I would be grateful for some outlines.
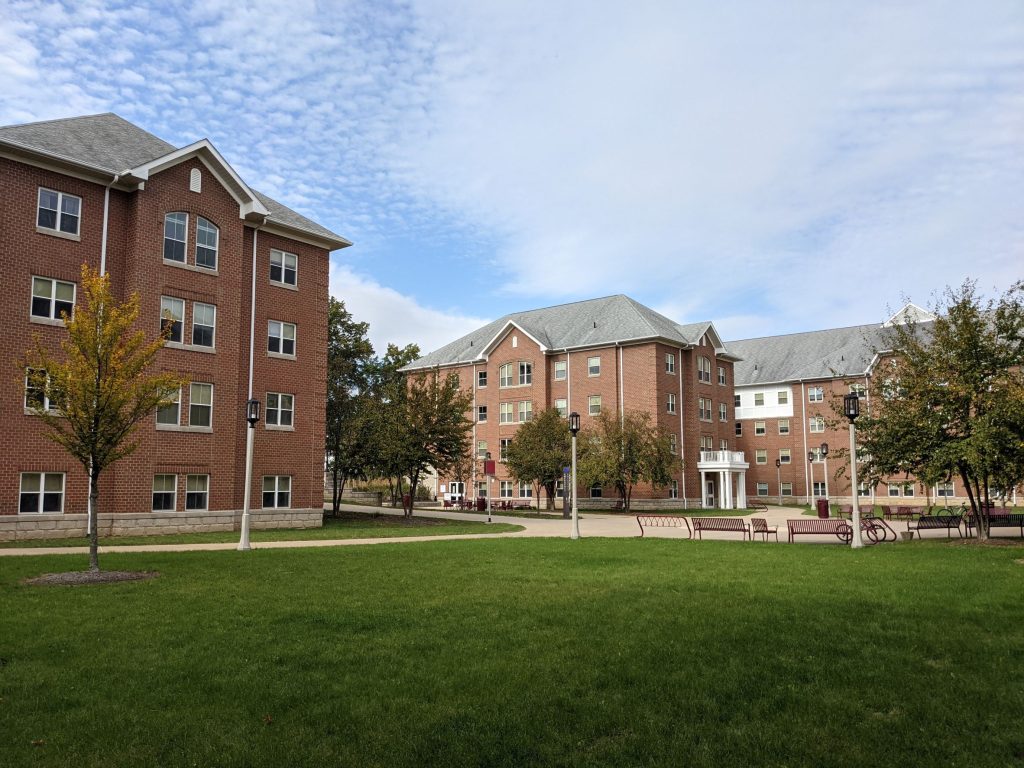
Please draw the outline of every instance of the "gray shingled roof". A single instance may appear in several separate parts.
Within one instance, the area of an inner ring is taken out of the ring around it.
[[[866,373],[877,349],[888,349],[890,333],[878,323],[865,325],[727,342],[729,349],[743,359],[734,366],[735,385],[764,384],[800,380],[861,375]]]
[[[11,144],[105,172],[112,175],[156,159],[176,150],[177,148],[113,113],[101,114],[0,127],[0,142]],[[271,221],[302,231],[332,240],[349,241],[267,196],[254,190],[255,195],[271,213]]]
[[[683,346],[693,345],[713,325],[709,322],[681,325],[624,295],[617,295],[539,309],[508,314],[420,358],[405,368],[410,370],[469,362],[480,358],[488,345],[511,321],[551,351],[596,346],[641,339],[660,339]]]

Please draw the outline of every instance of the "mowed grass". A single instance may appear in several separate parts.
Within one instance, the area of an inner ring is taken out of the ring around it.
[[[523,526],[432,518],[418,511],[410,518],[392,515],[380,515],[347,512],[339,519],[326,518],[322,528],[291,529],[252,529],[250,535],[251,542],[320,540],[495,533],[521,531]],[[240,534],[237,530],[207,532],[128,536],[100,536],[100,547],[157,544],[220,543],[238,542]],[[83,535],[69,538],[29,539],[10,542],[0,542],[0,548],[47,547],[74,547],[89,546]]]
[[[85,587],[29,587],[22,577],[86,566],[82,555],[0,558],[0,766],[638,766],[1015,766],[1024,762],[1024,549],[925,542],[856,550],[835,546],[607,539],[451,541],[321,549],[107,555],[105,568],[159,570],[152,581]]]

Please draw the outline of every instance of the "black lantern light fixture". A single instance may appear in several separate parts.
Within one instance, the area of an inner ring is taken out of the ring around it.
[[[247,401],[246,414],[246,419],[251,429],[254,428],[260,419],[261,401],[257,399],[251,399]]]
[[[849,420],[851,424],[854,422],[859,415],[859,397],[856,392],[852,392],[844,396],[844,414]]]
[[[815,453],[813,451],[809,451],[807,455],[807,456],[809,463],[813,463],[815,461],[816,457]]]
[[[573,436],[576,436],[580,430],[580,413],[573,411],[569,416],[569,429]]]
[[[827,443],[823,442],[820,447],[820,453],[822,457],[827,457],[829,451],[829,447]]]
[[[776,459],[775,464],[776,467],[779,468],[781,467],[781,459]]]

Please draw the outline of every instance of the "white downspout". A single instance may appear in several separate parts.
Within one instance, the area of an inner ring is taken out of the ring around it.
[[[803,453],[801,461],[808,455],[807,435],[808,425],[806,417],[806,398],[805,383],[801,380],[801,415],[802,425],[801,432],[803,439]],[[813,508],[814,502],[811,493],[811,473],[813,470],[812,462],[808,462],[808,470],[805,474],[805,491],[808,502]]]
[[[623,359],[623,348],[617,343],[618,351],[619,393],[620,419],[620,428],[624,427],[624,413],[625,409],[624,396],[624,382]]]
[[[686,484],[685,453],[684,403],[683,396],[683,377],[682,368],[683,352],[682,348],[678,348],[678,363],[676,367],[676,374],[678,378],[679,390],[679,416],[680,434],[679,438],[680,454],[680,458],[683,463],[683,468],[681,473],[684,509],[688,507]]]

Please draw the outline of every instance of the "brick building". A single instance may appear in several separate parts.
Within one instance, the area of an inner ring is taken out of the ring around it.
[[[106,114],[0,128],[0,260],[5,301],[0,312],[7,333],[7,381],[0,397],[4,460],[0,466],[0,537],[83,532],[87,507],[87,479],[79,464],[45,437],[38,419],[26,409],[29,393],[15,365],[36,334],[57,346],[64,333],[61,311],[73,311],[82,263],[109,274],[116,297],[141,296],[140,326],[155,337],[165,316],[173,318],[172,337],[158,357],[158,368],[182,372],[191,379],[175,406],[163,409],[137,430],[138,450],[109,469],[101,480],[101,534],[112,530],[232,528],[243,505],[245,445],[244,403],[251,396],[263,402],[263,418],[256,429],[253,474],[253,526],[321,524],[329,253],[351,243],[248,186],[207,139],[178,149],[115,115]]]
[[[885,328],[909,316],[927,323],[929,314],[910,304],[884,323],[722,343],[711,321],[681,325],[622,295],[507,315],[421,358],[407,369],[413,371],[435,367],[458,374],[462,387],[473,392],[473,443],[478,459],[490,452],[499,458],[518,425],[543,408],[580,412],[584,429],[592,415],[604,409],[645,411],[676,440],[685,466],[666,489],[636,488],[634,499],[657,499],[659,506],[743,506],[747,497],[787,503],[803,503],[826,496],[839,503],[852,500],[849,479],[835,477],[837,465],[821,452],[823,442],[835,449],[849,446],[848,422],[837,418],[832,406],[853,388],[865,392],[879,361],[873,350],[885,348]],[[961,502],[966,496],[958,481],[927,489],[910,477],[885,478],[879,486],[861,485],[861,497],[881,503]],[[498,461],[494,498],[531,500],[532,488],[515,483]],[[441,477],[446,495],[471,495],[472,491]],[[581,497],[608,497],[612,489],[580,489]],[[477,495],[486,492],[481,467],[477,467]]]

